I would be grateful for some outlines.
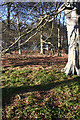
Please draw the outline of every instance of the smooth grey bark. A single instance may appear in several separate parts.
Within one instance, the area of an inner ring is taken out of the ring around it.
[[[40,53],[43,54],[43,45],[42,34],[42,30],[40,36],[40,37],[41,49]]]
[[[21,45],[21,38],[18,42],[19,51],[19,55],[23,54],[22,53],[20,43]],[[19,21],[19,15],[18,18],[18,28],[19,36],[21,36],[20,26]]]
[[[19,55],[21,55],[22,54],[20,44],[21,40],[20,39],[18,43],[19,49]]]
[[[80,39],[79,35],[80,37],[79,28],[80,30],[79,26],[80,22],[79,24],[79,16],[76,11],[76,8],[72,9],[74,10],[65,10],[66,18],[67,25],[68,37],[68,60],[67,64],[63,70],[66,74],[73,74],[71,75],[78,74],[76,75],[80,76]]]

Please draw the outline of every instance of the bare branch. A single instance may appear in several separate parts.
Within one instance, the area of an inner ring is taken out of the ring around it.
[[[36,33],[29,37],[26,41],[19,45],[21,46],[25,44],[27,42],[34,36],[38,33],[39,30],[40,32],[40,29],[44,27],[47,23],[53,20],[54,20],[54,19],[57,15],[65,9],[65,3],[63,3],[60,8],[59,8],[57,12],[55,11],[57,10],[52,10],[54,11],[50,13],[52,14],[45,15],[44,18],[42,18],[40,22],[37,24],[39,25],[37,25],[33,28],[20,36],[19,37],[16,41],[5,50],[2,51],[2,53],[5,53],[6,52],[14,46],[21,38],[22,37],[34,31],[34,30],[38,30],[37,31]],[[51,33],[47,38],[45,41],[46,41],[51,37],[52,31]],[[54,18],[50,19],[52,20],[48,20],[50,16],[54,16]],[[45,23],[44,24],[45,19],[47,19]]]

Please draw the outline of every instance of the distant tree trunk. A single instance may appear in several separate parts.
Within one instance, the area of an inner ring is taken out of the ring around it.
[[[23,54],[22,53],[20,45],[21,40],[20,39],[18,43],[19,49],[19,55]]]
[[[63,32],[62,32],[62,36],[61,36],[61,47],[63,49],[64,46],[64,16],[63,16]],[[65,15],[65,14],[64,14]]]
[[[71,13],[71,11],[72,10],[65,10],[66,15],[67,13],[66,17],[66,21],[68,25],[67,24],[68,38],[68,60],[67,64],[63,70],[64,70],[66,74],[73,74],[71,75],[78,74],[76,75],[80,76],[80,32],[79,34],[80,29],[79,25],[80,23],[79,24],[80,20],[80,19],[78,15],[79,14],[77,14],[75,9],[73,9]],[[69,11],[70,13],[68,13]]]
[[[10,29],[10,3],[8,1],[7,6],[7,30],[8,34],[7,39],[8,39],[7,43],[7,47],[9,47],[10,43],[10,39],[9,35]],[[12,53],[10,51],[9,49],[9,53]]]
[[[61,35],[61,49],[63,49],[63,39],[64,39],[63,35]]]
[[[40,53],[43,54],[43,39],[42,30],[40,34],[40,39],[41,49]]]
[[[9,31],[10,28],[10,3],[7,3],[7,25]]]
[[[23,54],[22,53],[20,44],[21,42],[21,38],[18,42],[19,51],[19,55]],[[18,16],[18,27],[19,37],[21,34],[20,27],[19,18]]]
[[[58,56],[61,56],[61,44],[60,31],[60,17],[58,20]]]
[[[18,43],[19,49],[19,55],[23,54],[22,53],[20,44],[21,42],[21,38]],[[19,30],[19,37],[21,35]]]
[[[43,30],[41,30],[40,37],[40,42],[41,48],[40,52],[41,54],[45,54],[45,44],[43,38]],[[39,14],[40,16],[45,14],[43,14],[44,12],[44,4],[41,4],[41,9],[39,5]]]

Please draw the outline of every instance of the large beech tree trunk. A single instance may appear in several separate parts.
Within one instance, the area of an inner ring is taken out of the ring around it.
[[[71,75],[78,74],[76,75],[80,76],[80,39],[79,35],[80,37],[79,32],[79,18],[80,20],[78,13],[77,15],[75,7],[72,11],[70,10],[65,10],[66,18],[67,25],[68,37],[68,60],[67,64],[64,69],[63,69],[66,74],[73,74]],[[70,14],[67,14],[68,13]]]

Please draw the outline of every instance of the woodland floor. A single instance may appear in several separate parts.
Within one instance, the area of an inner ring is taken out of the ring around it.
[[[2,56],[2,116],[3,120],[80,120],[80,77],[75,76],[77,75],[71,76],[66,76],[63,72],[62,74],[61,69],[66,65],[68,56],[66,55],[68,54],[62,54],[62,56],[58,58],[57,54],[53,55],[40,55],[39,52],[29,52],[21,55],[18,55],[18,53],[14,54],[7,54],[4,56]]]

